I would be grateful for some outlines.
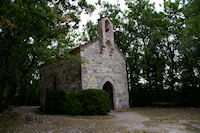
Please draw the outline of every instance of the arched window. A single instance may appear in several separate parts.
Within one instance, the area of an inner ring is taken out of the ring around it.
[[[110,23],[107,19],[105,22],[105,30],[107,33],[110,29]]]

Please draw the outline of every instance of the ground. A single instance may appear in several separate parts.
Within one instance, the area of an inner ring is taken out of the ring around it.
[[[15,108],[11,111],[7,111],[3,114],[0,115],[0,133],[10,133],[14,132],[21,133],[200,133],[200,108],[153,108],[149,107],[143,108],[137,108],[126,110],[120,110],[111,112],[109,115],[101,116],[80,116],[58,115],[52,115],[42,114],[38,112],[38,107],[31,107],[24,106]]]

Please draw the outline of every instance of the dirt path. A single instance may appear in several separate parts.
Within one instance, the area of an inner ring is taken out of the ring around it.
[[[21,107],[17,107],[13,109],[13,111],[18,113],[23,114],[34,113],[34,114],[39,111],[39,107],[41,106],[19,106]]]
[[[109,114],[113,116],[111,119],[106,119],[105,121],[113,123],[117,126],[121,126],[126,127],[131,131],[132,130],[139,129],[137,130],[145,129],[145,127],[143,123],[144,121],[148,121],[150,119],[139,114],[135,112],[113,112]],[[40,106],[23,106],[15,108],[14,107],[13,111],[21,114],[25,114],[34,113],[34,114],[38,111],[39,107]],[[75,119],[82,119],[80,118],[72,118]]]
[[[80,116],[58,115],[41,115],[37,113],[39,107],[34,106],[32,107],[23,106],[12,109],[20,115],[14,119],[12,112],[10,118],[8,117],[3,118],[0,122],[0,133],[12,132],[27,133],[25,132],[36,133],[40,132],[47,133],[97,133],[156,133],[200,133],[200,109],[171,109],[149,108],[137,108],[133,110],[132,109],[122,112],[113,112],[106,116]],[[32,120],[27,120],[27,116],[31,119],[33,118],[33,122]]]
[[[111,113],[114,117],[108,120],[109,121],[115,123],[116,126],[121,126],[126,127],[127,131],[131,132],[131,133],[135,131],[153,132],[166,133],[188,133],[191,131],[186,130],[184,125],[182,124],[184,123],[179,123],[179,121],[173,122],[174,121],[170,121],[162,123],[157,123],[157,125],[155,126],[149,126],[149,127],[145,125],[145,122],[154,122],[148,117],[146,117],[135,112],[113,112],[115,113]],[[190,121],[186,121],[184,122],[188,122]]]
[[[138,130],[145,129],[145,127],[143,123],[144,121],[148,121],[150,119],[139,114],[135,112],[114,112],[112,113],[111,113],[114,117],[108,120],[109,121],[110,121],[116,124],[117,125],[123,126],[127,127],[129,131],[136,130],[136,129]]]

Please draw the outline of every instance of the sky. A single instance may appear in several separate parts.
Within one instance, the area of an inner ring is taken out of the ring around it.
[[[96,7],[96,10],[90,15],[82,14],[81,16],[81,20],[80,27],[81,27],[87,23],[87,21],[91,20],[92,22],[97,23],[98,18],[99,20],[99,16],[98,14],[100,11],[100,7]],[[112,4],[115,4],[120,3],[121,10],[122,9],[126,9],[125,0],[101,0],[107,2],[108,2]],[[163,0],[150,0],[150,3],[154,3],[153,2],[155,3],[155,7],[157,11],[162,11],[163,7],[162,5],[160,8],[160,4],[163,5]],[[88,3],[94,5],[95,5],[96,2],[98,2],[98,0],[87,0]]]

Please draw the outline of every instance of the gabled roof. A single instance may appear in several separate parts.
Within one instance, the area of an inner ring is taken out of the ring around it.
[[[74,48],[68,50],[67,52],[71,53],[71,54],[75,52],[75,54],[78,49],[79,51],[81,47],[85,47],[97,41],[98,40],[100,39],[97,37],[88,42],[82,45],[80,45]]]
[[[90,45],[99,40],[101,39],[98,37],[97,37],[88,42],[82,45],[80,45],[74,48],[68,50],[67,52],[69,52],[71,54],[75,53],[79,51],[81,47],[86,47]],[[126,60],[126,57],[118,47],[114,44],[114,46],[121,56]]]

